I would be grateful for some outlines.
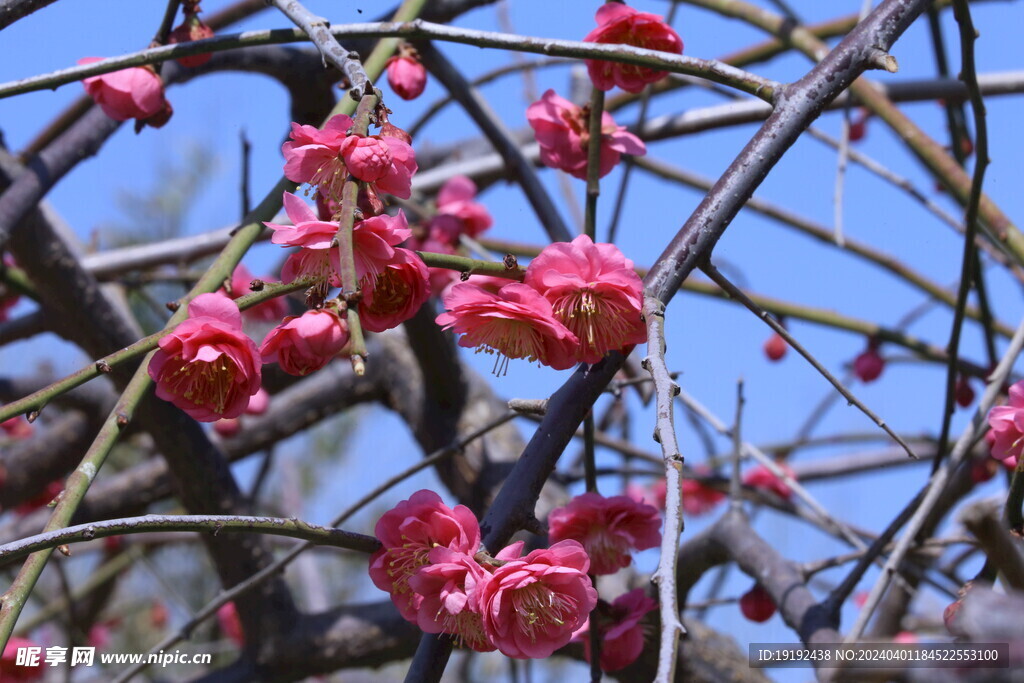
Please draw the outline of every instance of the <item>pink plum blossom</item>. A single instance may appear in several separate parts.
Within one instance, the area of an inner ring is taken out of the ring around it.
[[[646,341],[646,332],[641,317],[644,287],[631,262],[612,244],[594,244],[588,236],[580,235],[570,243],[554,243],[547,246],[527,267],[524,282],[550,301],[555,318],[569,329],[580,340],[576,359],[582,362],[595,363],[601,360],[607,352]]]
[[[428,564],[431,551],[438,547],[469,555],[476,554],[480,545],[480,530],[475,516],[466,506],[458,505],[453,509],[445,505],[437,494],[428,490],[420,490],[384,514],[375,526],[375,534],[383,547],[370,558],[369,574],[375,586],[390,593],[392,600],[404,618],[413,623],[418,623],[418,611],[424,599],[422,595],[413,591],[409,580],[420,568]]]
[[[391,57],[386,64],[386,73],[389,86],[396,94],[404,100],[413,100],[420,96],[425,88],[427,76],[426,70],[413,51],[402,55]]]
[[[335,287],[341,287],[340,273],[340,254],[338,249],[315,249],[303,248],[289,255],[282,267],[281,274],[283,283],[290,283],[301,278],[309,278],[318,282],[326,282]]]
[[[342,183],[347,179],[348,172],[340,158],[340,147],[353,123],[352,118],[340,113],[328,120],[322,130],[310,125],[291,124],[290,140],[283,144],[282,151],[286,161],[283,172],[287,178],[298,183],[307,183],[319,188],[318,195],[327,199],[340,201]]]
[[[394,257],[375,277],[367,276],[361,283],[363,297],[359,307],[359,315],[363,328],[372,332],[381,332],[395,327],[413,317],[419,309],[429,298],[431,293],[428,269],[419,256],[408,249],[396,247]]]
[[[683,512],[689,516],[698,516],[706,514],[711,511],[726,497],[724,493],[710,486],[698,478],[684,478],[681,482],[682,506]],[[649,494],[660,509],[664,509],[666,504],[667,484],[666,479],[660,479],[650,486],[649,493],[641,489],[627,490],[628,494],[636,500],[643,500]],[[710,470],[705,466],[700,466],[694,471],[695,476],[705,477],[710,475]]]
[[[357,178],[365,182],[375,182],[385,177],[392,163],[392,155],[389,144],[381,138],[374,136],[349,135],[341,142],[340,153],[350,173]]]
[[[342,187],[350,173],[360,180],[374,184],[376,191],[385,192],[407,200],[411,194],[411,176],[418,169],[413,148],[407,143],[397,137],[348,135],[353,123],[346,115],[337,115],[328,121],[322,130],[306,125],[292,124],[291,140],[283,144],[282,151],[286,159],[285,174],[292,181],[316,186],[318,194],[327,200],[340,201]]]
[[[265,302],[245,310],[242,313],[244,319],[268,322],[281,319],[288,313],[288,306],[286,300],[282,297],[275,297]],[[251,283],[255,278],[245,265],[239,264],[233,272],[230,282],[230,290],[229,295],[233,300],[252,292]],[[274,278],[265,276],[258,279],[266,283],[272,283],[278,281]]]
[[[643,12],[619,3],[608,3],[600,6],[596,14],[597,27],[585,37],[583,41],[607,44],[622,44],[677,54],[682,54],[683,42],[677,33],[663,21],[661,16]],[[606,91],[618,86],[631,93],[638,93],[649,83],[656,82],[665,76],[667,72],[646,67],[599,60],[586,60],[588,74],[595,87]]]
[[[646,615],[657,608],[657,602],[647,596],[643,588],[638,588],[617,597],[608,608],[597,607],[598,625],[602,640],[600,663],[601,669],[606,672],[618,671],[633,663],[643,651],[644,641],[644,629],[641,622]],[[573,640],[584,644],[585,658],[589,662],[591,657],[589,632],[590,625],[589,621],[573,635]]]
[[[461,228],[459,232],[475,238],[490,227],[493,223],[493,219],[485,206],[475,201],[477,193],[477,187],[471,179],[465,176],[458,175],[447,181],[440,189],[437,196],[437,205],[438,217],[453,217],[458,220]]]
[[[416,623],[426,633],[447,633],[457,636],[460,641],[472,649],[481,652],[493,651],[495,647],[484,632],[481,616],[474,608],[472,597],[478,586],[489,578],[488,573],[471,555],[436,546],[428,555],[428,564],[420,568],[409,580],[409,586],[423,599],[418,608]]]
[[[287,316],[283,322],[268,333],[259,349],[264,363],[278,363],[286,373],[296,376],[304,376],[323,367],[335,357],[349,341],[348,325],[334,311],[327,308],[307,311],[300,316]]]
[[[792,495],[792,491],[786,483],[764,466],[757,466],[748,472],[743,478],[743,484],[755,488],[771,492],[788,501]],[[784,474],[795,481],[797,475],[789,466],[782,462],[775,463]]]
[[[474,594],[485,632],[497,649],[507,656],[517,658],[545,658],[569,642],[573,633],[582,625],[597,602],[597,594],[587,574],[591,563],[584,548],[576,541],[566,540],[553,544],[550,548],[531,551],[525,558],[518,558],[522,543],[516,544],[498,554],[495,558],[506,562],[494,569],[489,579],[477,587]]]
[[[171,107],[164,96],[163,82],[151,67],[131,67],[121,70],[90,77],[83,80],[83,84],[87,93],[107,116],[117,121],[125,121],[132,118],[149,123],[155,127],[160,127],[171,115]],[[103,58],[89,57],[77,60],[79,65],[85,65],[100,61]]]
[[[196,420],[210,422],[223,418],[237,417],[244,412],[252,397],[261,387],[261,361],[255,344],[243,333],[241,316],[236,304],[221,292],[198,295],[188,306],[189,317],[159,342],[159,346],[148,367],[149,376],[156,382],[156,395],[180,408]]]
[[[362,281],[366,278],[376,278],[396,257],[394,247],[409,239],[412,233],[408,226],[407,220],[403,211],[399,210],[395,217],[384,214],[355,222],[353,229],[353,249],[357,280]]]
[[[541,99],[529,106],[526,114],[540,148],[541,161],[546,166],[560,169],[580,179],[586,179],[589,132],[588,115],[583,110],[549,89],[542,95]],[[646,154],[645,144],[622,126],[618,126],[608,112],[602,112],[599,166],[599,177],[604,177],[618,164],[623,153],[636,156]]]
[[[513,282],[505,285],[496,293],[468,283],[459,284],[452,287],[443,302],[447,312],[438,316],[435,322],[462,335],[458,345],[469,348],[479,348],[485,352],[502,354],[507,359],[525,358],[559,370],[574,366],[578,340],[572,332],[556,319],[550,303],[527,284]]]
[[[988,435],[990,439],[990,452],[992,456],[1010,467],[1014,467],[1024,450],[1024,380],[1012,385],[1009,390],[1008,403],[1005,405],[993,407],[988,414],[988,422],[991,429]]]
[[[552,542],[570,539],[580,542],[590,557],[592,573],[600,575],[612,574],[631,563],[631,551],[643,550],[657,546],[661,541],[659,512],[656,508],[623,495],[606,498],[597,493],[588,492],[575,497],[568,505],[553,510],[548,517],[549,537]]]
[[[292,221],[292,225],[284,225],[264,222],[265,226],[274,232],[271,238],[271,242],[278,245],[300,247],[310,249],[329,249],[338,231],[338,223],[320,221],[311,208],[300,198],[294,194],[285,192],[283,196],[283,204],[288,218]]]

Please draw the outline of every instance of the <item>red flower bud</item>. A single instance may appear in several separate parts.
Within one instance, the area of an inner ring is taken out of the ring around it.
[[[863,382],[868,383],[877,379],[883,372],[885,365],[885,361],[878,353],[874,346],[869,346],[869,348],[858,356],[853,363],[853,370],[855,375]]]
[[[181,25],[177,26],[169,35],[168,43],[173,44],[190,42],[214,37],[214,31],[208,26],[195,14],[186,13],[185,17]],[[191,68],[200,66],[208,62],[213,56],[209,53],[200,54],[177,58],[176,61],[183,66]]]
[[[955,396],[957,404],[965,408],[969,407],[974,401],[976,396],[975,391],[971,386],[967,377],[962,374],[958,380],[955,390]]]
[[[765,589],[759,584],[755,584],[751,589],[740,598],[739,603],[742,614],[749,620],[759,623],[763,623],[772,617],[776,611],[776,605],[771,597]]]
[[[775,333],[764,343],[763,349],[765,354],[770,361],[776,362],[782,359],[786,354],[788,346],[785,340],[779,334]]]

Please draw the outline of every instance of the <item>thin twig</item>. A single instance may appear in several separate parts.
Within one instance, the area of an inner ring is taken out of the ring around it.
[[[960,515],[960,520],[964,525],[978,540],[988,559],[996,567],[1008,586],[1018,591],[1024,590],[1024,557],[1022,553],[1021,538],[1009,532],[1000,519],[998,502],[990,500],[976,502],[966,508]]]
[[[658,683],[667,683],[674,680],[679,636],[686,631],[679,619],[678,599],[676,588],[676,566],[679,538],[683,530],[681,484],[681,470],[684,462],[677,443],[674,424],[674,399],[679,393],[679,387],[671,378],[665,359],[666,345],[664,323],[664,303],[649,294],[644,297],[643,312],[648,334],[648,353],[642,364],[651,375],[655,387],[657,419],[653,437],[662,447],[666,484],[665,515],[659,564],[651,580],[657,584],[661,619],[661,632],[657,673],[655,679]]]
[[[158,45],[162,45],[166,44],[174,22],[181,0],[168,0],[164,15],[160,25],[153,39],[154,44]]]
[[[467,44],[482,48],[496,48],[556,56],[604,60],[647,67],[699,77],[730,86],[771,103],[780,84],[717,61],[623,45],[614,45],[532,37],[466,29],[417,20],[410,22],[374,22],[359,24],[331,25],[328,30],[336,38],[402,38],[408,40],[437,40]],[[299,29],[274,29],[250,31],[138,51],[86,65],[66,68],[49,73],[0,84],[0,99],[23,93],[54,88],[86,78],[134,66],[140,66],[191,55],[217,52],[251,46],[294,43],[310,40],[306,32]]]
[[[970,448],[975,439],[979,438],[987,424],[985,419],[989,410],[1000,393],[1017,357],[1024,346],[1024,321],[1023,319],[1001,360],[992,374],[971,422],[961,435],[949,456],[932,476],[925,488],[925,494],[909,522],[870,593],[854,625],[846,638],[846,642],[852,642],[860,637],[886,590],[893,575],[901,563],[926,519],[940,498],[952,473],[971,452]]]
[[[945,396],[938,454],[932,468],[937,468],[944,457],[948,441],[954,407],[958,372],[956,367],[966,303],[974,279],[975,251],[975,238],[978,228],[980,206],[985,173],[988,163],[988,140],[985,107],[978,84],[975,62],[974,46],[977,36],[966,0],[953,0],[954,15],[960,29],[962,70],[961,77],[967,86],[974,116],[977,152],[969,199],[964,222],[965,232],[959,290],[947,348],[948,360]]]
[[[614,243],[625,202],[626,194],[634,166],[632,155],[625,155],[623,159],[623,169],[613,208],[612,216],[609,224],[607,242]],[[633,127],[636,130],[642,130],[646,122],[652,93],[652,86],[645,87],[641,95],[640,105],[636,122]],[[679,5],[678,0],[672,0],[669,10],[665,18],[665,24],[672,26]]]
[[[842,110],[841,129],[837,159],[837,166],[834,190],[834,235],[835,243],[841,247],[845,244],[843,225],[843,198],[847,165],[849,156],[851,127],[850,123],[851,117],[852,99],[847,99]],[[862,21],[871,10],[871,0],[866,0],[862,4],[858,20]],[[782,12],[791,18],[794,18],[786,12],[784,7],[779,7]]]
[[[251,144],[244,129],[240,131],[241,156],[240,189],[241,215],[242,221],[250,210],[250,182]]]
[[[357,53],[345,49],[331,33],[329,21],[321,17],[316,17],[297,0],[269,0],[308,36],[320,52],[323,64],[326,68],[328,62],[342,73],[347,80],[347,86],[350,97],[357,101],[372,90],[371,80],[364,69]]]
[[[908,444],[879,417],[858,399],[799,343],[792,336],[785,327],[780,324],[723,275],[709,262],[702,268],[703,272],[731,296],[735,298],[767,324],[810,363],[841,395],[860,410],[904,448],[910,457],[916,459],[916,455]]]
[[[730,479],[730,505],[734,508],[740,508],[742,504],[740,499],[741,479],[742,444],[741,421],[743,408],[745,401],[743,391],[743,381],[742,377],[737,381],[736,396],[736,407],[734,423],[732,430],[732,437],[733,450],[731,455],[732,461],[732,469]]]
[[[951,308],[955,306],[956,298],[946,287],[907,265],[896,257],[881,251],[869,244],[846,238],[843,249],[847,252],[862,258],[883,269],[912,286],[928,294]],[[829,247],[837,247],[830,231],[825,226],[792,211],[755,196],[748,199],[744,207],[778,222],[791,227]],[[705,192],[714,185],[711,180],[700,175],[655,158],[644,157],[635,159],[636,166],[662,178],[668,179]],[[993,321],[996,331],[1008,339],[1013,333],[1013,329],[999,321]],[[982,311],[974,307],[967,307],[967,314],[971,319],[983,322],[985,317]]]
[[[341,205],[338,230],[334,240],[339,251],[341,288],[340,296],[345,303],[345,312],[350,334],[350,358],[354,372],[358,375],[364,374],[367,352],[362,328],[359,317],[359,305],[362,295],[356,271],[353,241],[353,233],[356,213],[358,209],[358,197],[362,183],[351,174],[344,182],[341,194]],[[372,91],[361,97],[354,116],[351,134],[366,136],[371,120],[380,101],[379,91]]]
[[[95,539],[156,531],[209,532],[216,535],[222,532],[246,532],[285,536],[305,540],[313,544],[345,548],[371,554],[380,548],[380,543],[373,537],[310,524],[301,520],[266,517],[223,515],[151,515],[100,521],[68,527],[27,537],[0,546],[0,561],[10,561],[40,550],[51,549],[59,545],[87,542]]]
[[[588,111],[588,132],[586,192],[584,234],[590,237],[592,241],[596,241],[596,212],[597,202],[600,192],[600,168],[602,125],[602,116],[604,109],[604,91],[593,86]]]

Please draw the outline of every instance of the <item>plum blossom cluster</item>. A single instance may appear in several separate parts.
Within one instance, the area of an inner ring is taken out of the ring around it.
[[[496,650],[515,658],[544,658],[569,642],[597,603],[597,594],[588,575],[590,560],[581,543],[569,539],[522,556],[523,542],[514,543],[492,557],[480,552],[481,533],[475,516],[466,506],[447,507],[433,491],[421,490],[383,515],[377,523],[374,531],[382,546],[370,559],[369,574],[376,587],[388,592],[402,616],[426,632],[451,634],[465,646],[480,652]]]
[[[159,341],[158,348],[148,366],[148,372],[156,384],[156,396],[175,405],[198,421],[217,422],[217,431],[223,436],[233,436],[240,428],[237,419],[244,414],[259,415],[266,410],[270,398],[261,387],[262,364],[276,362],[289,374],[302,376],[322,367],[340,353],[348,341],[347,325],[334,309],[327,308],[308,311],[301,316],[287,316],[282,323],[269,332],[260,347],[247,336],[242,325],[242,316],[236,303],[223,292],[198,295],[188,306],[189,317]]]
[[[578,541],[591,559],[591,572],[596,575],[610,575],[630,565],[633,552],[656,547],[661,543],[661,517],[657,508],[625,495],[606,497],[594,492],[588,492],[576,497],[565,506],[552,511],[548,518],[550,542]],[[587,660],[591,658],[589,633],[591,628],[596,628],[602,640],[600,667],[607,672],[616,671],[632,663],[643,650],[645,631],[641,620],[658,605],[641,588],[619,596],[611,604],[599,599],[597,608],[584,625],[573,634],[573,641],[583,641]]]
[[[478,237],[493,225],[493,219],[485,206],[475,200],[477,193],[477,186],[469,177],[459,175],[452,178],[441,187],[436,198],[436,213],[426,221],[412,227],[412,236],[407,244],[410,249],[435,253],[469,255],[463,246],[464,238],[473,239]],[[458,280],[458,272],[443,268],[429,268],[431,290],[436,294],[441,294]]]
[[[527,108],[526,116],[540,147],[540,157],[543,164],[549,167],[560,169],[580,179],[586,179],[588,151],[590,138],[589,125],[590,112],[588,107],[578,107],[549,89],[535,102]],[[598,177],[604,177],[619,163],[622,154],[641,156],[647,152],[643,142],[636,136],[617,124],[608,112],[602,112]]]
[[[557,369],[566,369],[579,362],[596,363],[612,350],[623,350],[647,339],[640,313],[643,300],[641,281],[629,260],[613,244],[594,244],[588,236],[581,235],[569,243],[555,243],[548,246],[528,265],[523,283],[513,282],[499,286],[490,282],[485,286],[470,282],[454,285],[443,298],[446,312],[437,317],[437,323],[462,335],[459,345],[504,356],[498,360],[524,358]]]
[[[325,202],[342,203],[341,190],[349,175],[366,184],[367,204],[379,206],[379,193],[387,193],[406,200],[411,196],[411,178],[418,168],[413,150],[404,132],[392,126],[384,126],[380,135],[363,135],[350,133],[354,123],[349,116],[341,114],[333,117],[321,128],[293,123],[289,140],[281,147],[286,161],[284,169],[286,177],[295,182],[308,184],[316,188],[316,195]]]
[[[285,284],[301,278],[312,283],[306,297],[311,310],[291,316],[283,299],[268,301],[246,312],[249,320],[282,321],[267,334],[259,347],[244,333],[240,311],[232,299],[250,292],[257,282],[243,266],[235,272],[225,292],[198,296],[189,306],[189,318],[162,340],[148,368],[160,398],[170,401],[199,421],[218,421],[217,430],[227,437],[241,429],[237,420],[243,413],[260,414],[266,407],[266,394],[260,394],[262,363],[276,363],[285,372],[300,377],[318,370],[345,352],[351,336],[344,313],[348,306],[357,306],[362,328],[372,332],[386,331],[411,318],[431,294],[430,274],[417,253],[400,246],[412,237],[403,211],[393,216],[383,213],[382,192],[408,199],[412,174],[418,169],[405,133],[385,121],[381,136],[352,134],[353,120],[341,114],[330,119],[322,130],[293,123],[291,139],[283,145],[286,177],[311,186],[316,194],[318,213],[293,193],[283,193],[283,205],[291,224],[264,223],[273,232],[272,243],[296,249],[288,256],[281,273]],[[359,181],[359,205],[352,231],[354,268],[359,291],[355,301],[326,300],[329,288],[342,286],[338,241],[342,186],[351,176]],[[439,199],[439,212],[458,223],[451,234],[477,233],[490,225],[490,215],[472,200],[476,188],[465,178]]]
[[[527,119],[539,144],[542,163],[549,167],[560,169],[580,179],[586,179],[588,150],[590,143],[589,123],[591,116],[589,106],[579,107],[549,89],[527,109]],[[657,15],[638,11],[621,3],[606,3],[598,9],[596,15],[598,26],[583,39],[587,42],[628,45],[677,54],[682,54],[683,43],[678,34]],[[638,93],[648,84],[662,79],[668,72],[646,67],[601,60],[586,60],[588,74],[595,87],[606,92],[617,86],[631,93]],[[647,150],[640,139],[617,124],[608,112],[601,112],[598,177],[604,177],[619,163],[622,154],[643,155]]]

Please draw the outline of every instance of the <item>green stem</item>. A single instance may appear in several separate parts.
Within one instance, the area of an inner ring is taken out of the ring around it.
[[[360,322],[358,309],[362,294],[356,272],[353,242],[353,231],[358,204],[358,195],[362,184],[353,176],[349,176],[342,187],[339,226],[335,240],[339,249],[340,263],[340,276],[342,283],[341,297],[346,303],[346,316],[348,321],[350,340],[350,358],[354,372],[361,377],[365,372],[365,361],[367,353],[363,332]],[[364,95],[357,106],[350,134],[363,136],[367,135],[370,123],[380,99],[379,93],[375,91]]]
[[[301,539],[317,545],[328,545],[372,554],[381,546],[376,538],[332,528],[309,524],[301,520],[269,517],[212,515],[146,515],[137,517],[100,521],[54,530],[25,538],[0,546],[0,561],[8,561],[20,558],[37,551],[52,549],[63,544],[81,543],[101,538],[157,531],[184,532],[210,532],[215,535],[227,531],[261,533]]]
[[[433,267],[449,269],[472,275],[484,275],[521,281],[525,275],[525,270],[517,265],[510,267],[503,262],[486,261],[450,254],[416,251],[428,267]]]
[[[0,267],[0,282],[13,294],[24,295],[37,301],[38,297],[34,287],[24,271],[19,268],[10,266],[3,263]]]

